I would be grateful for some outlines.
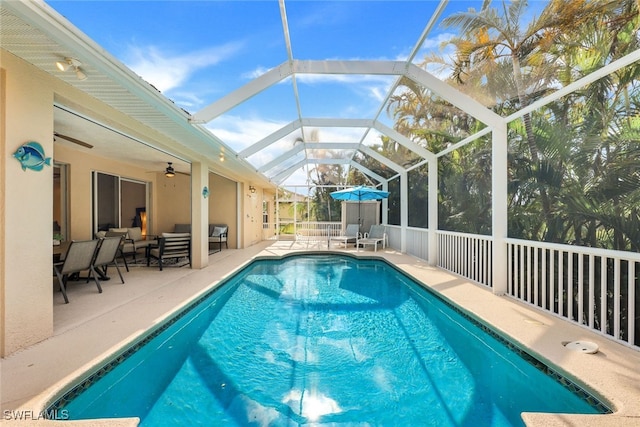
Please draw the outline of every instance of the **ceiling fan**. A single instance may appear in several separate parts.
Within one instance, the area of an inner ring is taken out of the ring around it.
[[[168,165],[166,169],[165,170],[165,176],[169,178],[171,178],[175,176],[175,171],[173,167],[172,166],[172,162],[168,162]]]
[[[87,148],[89,149],[93,148],[93,145],[72,137],[60,134],[56,132],[54,132],[54,142],[56,137],[64,139],[68,141]]]
[[[177,174],[185,175],[186,176],[191,176],[189,175],[191,174],[182,172],[176,171],[172,165],[172,162],[167,162],[167,166],[164,171],[164,175],[168,178],[172,178]],[[156,173],[156,171],[149,171],[146,173]]]

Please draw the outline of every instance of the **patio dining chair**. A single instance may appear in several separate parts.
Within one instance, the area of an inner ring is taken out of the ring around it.
[[[127,231],[107,231],[102,238],[109,237],[109,238],[116,237],[120,237],[120,241],[117,253],[117,256],[121,257],[124,264],[127,272],[129,272],[129,269],[126,256],[130,253],[126,252],[125,243],[127,239]]]
[[[343,234],[338,236],[331,236],[329,240],[329,247],[331,244],[331,242],[335,241],[339,244],[344,244],[345,248],[347,247],[348,243],[355,243],[360,235],[359,228],[359,224],[347,224],[347,225]]]
[[[97,275],[94,269],[93,264],[100,240],[96,240],[78,241],[72,241],[62,262],[54,264],[54,269],[66,304],[70,302],[69,301],[66,290],[67,283],[71,275],[89,270],[89,275],[87,280],[93,279],[100,293],[102,293],[102,289],[98,280]]]
[[[371,226],[369,232],[364,234],[363,237],[357,240],[356,245],[358,249],[362,246],[363,248],[367,245],[374,245],[374,251],[377,251],[378,244],[382,243],[383,250],[386,246],[387,239],[386,230],[385,226],[380,224],[376,225],[375,224]]]
[[[125,283],[117,262],[117,257],[119,253],[123,236],[116,236],[112,237],[106,237],[102,239],[92,265],[103,278],[107,278],[107,270],[108,266],[113,265],[116,269],[123,284]]]

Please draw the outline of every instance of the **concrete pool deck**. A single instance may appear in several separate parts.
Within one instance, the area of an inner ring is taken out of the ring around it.
[[[280,256],[299,251],[327,251],[326,242],[265,241],[243,250],[224,250],[209,256],[209,267],[199,270],[184,268],[167,268],[160,272],[157,268],[133,267],[125,274],[126,285],[116,279],[103,283],[103,294],[98,294],[94,286],[78,284],[69,286],[69,304],[64,304],[60,292],[54,292],[54,335],[50,338],[1,360],[0,395],[4,425],[31,426],[46,425],[136,426],[137,419],[108,420],[81,422],[35,420],[46,402],[60,392],[62,386],[71,383],[89,369],[100,365],[127,342],[133,341],[146,331],[158,325],[175,310],[219,282],[257,256]],[[336,251],[366,257],[377,256],[387,260],[499,332],[509,336],[541,361],[557,366],[557,370],[602,398],[614,410],[614,414],[598,415],[524,414],[523,419],[530,426],[640,426],[640,351],[611,341],[596,333],[508,297],[494,295],[486,288],[434,267],[419,259],[390,250],[363,250],[331,248]],[[567,349],[562,342],[579,340],[595,342],[600,350],[594,354],[585,354]],[[32,419],[18,421],[17,416]]]

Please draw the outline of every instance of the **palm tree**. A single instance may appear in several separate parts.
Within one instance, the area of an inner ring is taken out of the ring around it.
[[[559,65],[545,53],[562,36],[592,18],[601,7],[597,1],[557,0],[550,1],[538,18],[530,21],[526,26],[521,25],[528,10],[527,1],[510,1],[501,0],[501,9],[489,7],[490,2],[486,2],[480,11],[470,10],[453,14],[442,21],[443,26],[458,27],[462,36],[454,38],[450,42],[457,48],[453,76],[462,84],[469,75],[478,75],[478,69],[487,80],[489,88],[500,88],[501,92],[495,94],[504,97],[511,93],[517,100],[518,108],[522,108],[530,104],[535,98],[544,94],[547,86],[553,79]],[[530,114],[523,115],[525,136],[533,167],[539,169],[541,161]],[[538,186],[544,218],[549,225],[552,221],[552,207],[545,187],[539,179]],[[498,71],[506,69],[500,65],[506,62],[510,63],[511,75],[506,76]],[[511,91],[504,91],[506,81],[510,83],[505,87],[511,87]],[[554,235],[546,238],[553,239]]]

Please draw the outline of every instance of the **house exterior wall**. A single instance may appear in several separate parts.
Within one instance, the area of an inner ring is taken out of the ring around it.
[[[262,229],[262,238],[267,240],[272,239],[276,236],[276,230],[275,226],[276,222],[276,206],[275,193],[272,189],[266,188],[262,190],[262,202],[266,204],[266,217],[262,221],[263,224]]]
[[[262,188],[255,188],[255,192],[252,193],[249,189],[249,185],[243,185],[242,197],[245,214],[242,219],[245,232],[243,238],[244,246],[250,246],[257,243],[262,240]]]
[[[208,198],[209,208],[209,224],[226,224],[229,226],[227,239],[229,248],[237,248],[238,234],[239,233],[238,226],[237,188],[237,183],[224,177],[211,172],[209,175],[209,186],[210,194]]]
[[[178,187],[172,197],[167,198],[169,189],[163,192],[164,174],[155,174],[141,168],[92,155],[88,149],[72,149],[62,144],[53,144],[54,103],[59,102],[74,108],[80,106],[96,114],[96,118],[107,117],[134,127],[131,119],[116,112],[106,105],[5,51],[0,49],[0,124],[0,197],[2,201],[0,227],[0,356],[5,356],[50,337],[53,332],[53,310],[56,287],[52,271],[53,167],[46,165],[42,171],[22,170],[21,164],[12,155],[19,147],[32,140],[42,144],[46,156],[58,162],[69,164],[69,238],[77,240],[93,238],[91,211],[91,174],[94,170],[151,183],[150,222],[151,232],[170,231],[176,222],[190,222],[190,179],[182,175],[175,176]],[[219,198],[232,198],[222,204],[225,213],[235,206],[235,190]],[[175,200],[176,196],[182,198],[180,203],[165,203],[160,206],[162,200]],[[232,219],[236,218],[235,210],[230,216],[223,214]],[[163,229],[165,223],[171,225],[167,231]],[[233,233],[237,233],[237,227],[233,227]]]
[[[178,174],[171,178],[165,177],[163,173],[158,173],[154,194],[157,201],[157,209],[154,213],[157,226],[154,230],[155,233],[160,234],[164,232],[173,232],[176,224],[191,224],[191,179],[188,175]]]
[[[154,187],[155,174],[150,174],[143,168],[138,168],[108,159],[90,155],[90,150],[84,151],[79,151],[60,145],[55,145],[54,157],[57,162],[69,164],[69,217],[70,239],[75,240],[93,239],[92,218],[92,179],[91,175],[93,171],[98,171],[144,182],[149,182]],[[152,213],[149,232],[153,233],[156,228],[155,224],[157,219],[153,204],[148,209]],[[123,227],[132,226],[124,222]]]
[[[0,65],[4,81],[1,98],[5,118],[2,128],[2,190],[3,195],[2,252],[0,286],[2,310],[2,324],[0,335],[2,357],[51,336],[53,330],[52,275],[51,267],[52,245],[53,168],[46,165],[42,171],[22,170],[21,164],[12,155],[22,145],[33,140],[41,144],[47,157],[53,157],[53,91],[50,77],[46,73],[36,70],[7,52],[0,50]]]
[[[93,238],[92,219],[92,170],[150,183],[149,233],[172,231],[175,223],[190,223],[194,193],[189,176],[178,174],[170,181],[163,174],[95,155],[89,149],[72,147],[53,140],[55,103],[86,113],[97,120],[117,125],[165,144],[171,143],[165,136],[141,124],[52,75],[43,71],[0,48],[0,178],[0,358],[50,337],[53,333],[53,307],[58,294],[52,271],[53,161],[69,165],[68,193],[69,239],[77,240]],[[250,198],[240,194],[248,193],[248,186],[209,172],[209,193],[207,214],[209,223],[225,223],[229,225],[229,248],[244,247],[261,241],[262,211],[261,197]],[[51,164],[40,171],[24,170],[12,154],[28,141],[40,142]],[[202,253],[200,266],[205,266],[208,257]],[[259,188],[255,195],[263,194]]]

